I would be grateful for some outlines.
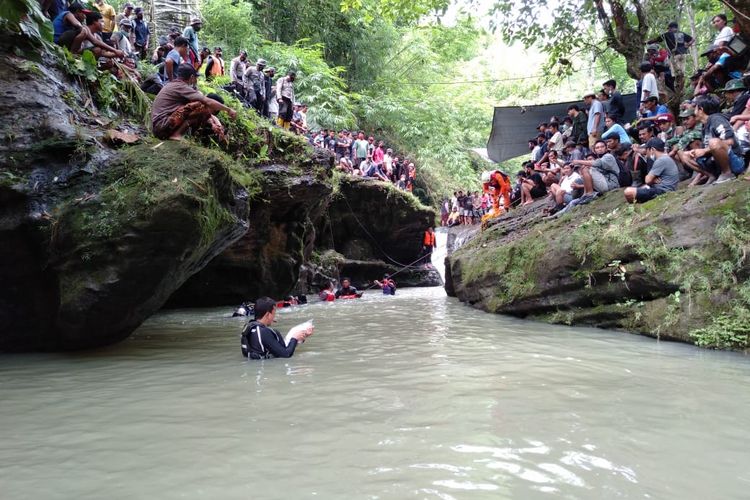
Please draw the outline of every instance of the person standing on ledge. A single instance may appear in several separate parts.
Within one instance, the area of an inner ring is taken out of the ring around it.
[[[243,329],[241,339],[241,348],[244,356],[255,360],[277,358],[288,358],[292,357],[298,344],[302,342],[313,333],[313,326],[306,330],[294,333],[287,346],[280,332],[270,327],[275,320],[276,308],[276,301],[268,297],[263,297],[256,300],[254,312],[254,320],[249,322]]]

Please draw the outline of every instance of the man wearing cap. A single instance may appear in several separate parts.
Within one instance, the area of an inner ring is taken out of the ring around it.
[[[647,154],[653,161],[653,165],[646,176],[644,185],[640,187],[627,187],[624,192],[625,199],[630,203],[642,203],[650,200],[664,193],[675,190],[679,181],[679,175],[677,166],[673,160],[665,151],[665,144],[661,139],[655,138],[651,138],[645,146]]]
[[[293,106],[295,97],[293,84],[296,78],[296,71],[289,71],[287,75],[278,79],[276,86],[276,97],[279,104],[279,108],[278,125],[285,129],[289,129],[293,116],[294,111]]]
[[[114,8],[103,0],[95,0],[94,6],[102,15],[104,23],[102,34],[101,33],[103,40],[108,41],[113,33],[118,27],[115,22],[116,12]]]
[[[654,121],[657,116],[668,113],[668,109],[665,105],[659,104],[657,96],[651,96],[642,102],[641,114],[641,118],[638,119],[637,123],[648,121]]]
[[[241,50],[238,56],[232,59],[230,63],[230,76],[232,84],[237,84],[242,85],[242,79],[246,69],[247,53],[245,50]]]
[[[707,56],[710,65],[699,78],[696,88],[706,86],[709,91],[717,89],[721,87],[731,79],[741,79],[744,68],[743,59],[738,56],[733,56],[727,48],[718,45],[714,45],[701,55]]]
[[[609,97],[608,114],[616,124],[622,124],[625,114],[625,108],[623,99],[621,93],[616,88],[616,82],[613,78],[603,83],[602,87]]]
[[[745,166],[741,148],[732,127],[729,122],[719,111],[719,100],[713,96],[700,96],[696,98],[695,109],[696,119],[703,124],[703,148],[691,151],[691,155],[702,168],[702,173],[712,176],[719,173],[716,183],[722,183],[733,179],[745,170]]]
[[[583,96],[585,104],[589,107],[587,126],[588,140],[589,148],[593,149],[594,144],[600,139],[604,129],[605,114],[602,102],[596,99],[596,93],[592,91]]]
[[[666,142],[674,137],[675,133],[673,125],[674,125],[674,116],[670,113],[664,113],[666,114],[661,114],[656,117],[655,121],[659,130],[657,137],[663,141],[666,145]]]
[[[135,55],[132,46],[130,42],[132,26],[131,20],[127,18],[123,18],[120,22],[119,29],[111,34],[109,42],[111,44],[116,48],[121,50],[129,57],[134,57]]]
[[[134,46],[136,51],[139,55],[139,59],[145,59],[148,49],[150,38],[150,29],[144,18],[143,8],[138,6],[135,10],[135,17],[133,21],[133,30],[135,38],[135,42]]]
[[[181,140],[185,132],[191,127],[198,128],[209,125],[220,142],[224,140],[224,132],[221,124],[214,114],[220,111],[226,111],[232,119],[236,119],[236,111],[213,99],[208,98],[193,87],[196,83],[198,73],[191,64],[181,64],[177,69],[175,79],[167,83],[156,97],[152,107],[152,129],[155,136],[160,139]]]
[[[727,105],[732,107],[724,115],[731,121],[731,118],[744,112],[750,96],[745,85],[741,79],[735,79],[728,81],[724,88],[718,91],[724,94]]]
[[[599,194],[619,188],[619,178],[620,168],[615,157],[607,150],[606,142],[598,139],[593,146],[593,151],[596,157],[596,160],[576,160],[570,163],[575,167],[580,165],[580,174],[583,180],[584,188],[583,200],[578,204],[584,204],[592,200]]]
[[[205,75],[207,81],[213,80],[212,79],[217,76],[222,76],[225,74],[224,67],[224,61],[222,57],[222,47],[215,47],[213,55],[208,56],[206,66]]]
[[[115,17],[115,24],[120,27],[120,22],[124,19],[129,19],[133,11],[134,7],[130,2],[123,4],[123,12]],[[131,42],[132,44],[132,39]]]
[[[188,41],[190,63],[197,69],[202,65],[202,61],[200,57],[200,47],[197,33],[202,29],[202,20],[195,16],[190,19],[190,24],[183,30],[182,37]]]
[[[673,159],[687,171],[698,171],[698,163],[688,154],[688,147],[690,143],[694,141],[696,136],[702,140],[702,124],[697,121],[693,107],[691,107],[682,110],[679,115],[682,125],[682,130],[671,139],[665,142],[666,150]],[[691,185],[695,185],[698,181],[696,179],[701,176],[698,175]]]

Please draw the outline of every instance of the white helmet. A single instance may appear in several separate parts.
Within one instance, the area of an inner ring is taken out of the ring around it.
[[[484,183],[486,183],[490,181],[491,177],[491,172],[489,171],[484,171],[481,176],[481,181]]]

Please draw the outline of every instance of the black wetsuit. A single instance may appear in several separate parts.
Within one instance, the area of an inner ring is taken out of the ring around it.
[[[257,321],[251,321],[244,328],[242,334],[241,346],[243,355],[251,359],[268,359],[277,357],[286,358],[292,357],[297,345],[297,340],[292,338],[287,347],[281,334],[274,329],[268,327]]]
[[[350,286],[348,287],[339,289],[335,294],[335,296],[337,299],[343,296],[357,295],[358,291],[355,287]]]

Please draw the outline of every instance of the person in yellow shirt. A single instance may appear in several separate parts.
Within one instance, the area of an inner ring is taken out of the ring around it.
[[[101,13],[103,20],[103,29],[101,33],[103,39],[106,41],[110,38],[113,32],[116,31],[117,27],[115,23],[116,12],[114,8],[103,0],[95,0],[94,7]]]

